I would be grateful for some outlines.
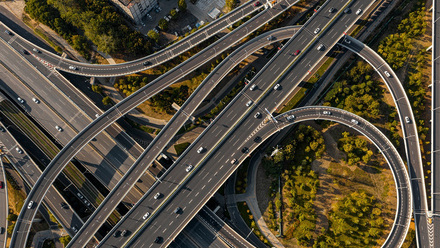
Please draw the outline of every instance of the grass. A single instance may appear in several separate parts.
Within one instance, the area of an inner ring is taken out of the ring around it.
[[[37,34],[42,38],[48,43],[49,43],[49,45],[53,47],[55,51],[59,52],[57,53],[62,53],[63,51],[63,49],[59,46],[57,45],[50,39],[49,38],[45,33],[37,28],[33,29],[36,34]]]
[[[181,144],[174,145],[174,149],[175,149],[178,156],[180,156],[190,144],[189,142],[185,142],[183,143],[179,143]]]
[[[235,190],[237,194],[244,193],[246,192],[247,184],[247,176],[248,168],[250,163],[250,159],[248,157],[240,166],[237,171],[237,179],[235,187]]]
[[[241,216],[248,226],[248,227],[253,228],[253,231],[256,236],[267,245],[268,245],[271,247],[273,247],[269,241],[262,235],[261,231],[258,227],[253,219],[253,216],[250,211],[246,203],[247,202],[237,202],[237,206],[239,210]]]

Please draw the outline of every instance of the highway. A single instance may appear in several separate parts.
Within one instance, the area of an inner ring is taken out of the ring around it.
[[[169,60],[196,46],[206,40],[238,21],[262,8],[262,6],[256,7],[252,4],[257,1],[248,1],[248,2],[210,23],[193,34],[166,48],[148,56],[129,62],[112,65],[102,65],[83,63],[63,58],[31,43],[17,35],[9,35],[4,32],[4,29],[11,30],[0,22],[1,29],[0,36],[9,42],[14,43],[13,46],[19,50],[25,49],[30,53],[40,58],[44,64],[46,61],[50,67],[80,75],[98,77],[110,77],[127,75],[146,70],[147,69],[156,66]],[[36,47],[41,53],[36,53],[32,50]],[[77,69],[70,69],[71,65]],[[149,64],[144,65],[145,61]],[[267,12],[267,9],[262,12]]]
[[[431,78],[432,82],[431,89],[432,94],[431,97],[431,169],[431,208],[433,220],[430,228],[434,228],[433,233],[434,241],[431,247],[440,247],[440,98],[440,77],[439,79],[440,71],[440,24],[439,20],[440,14],[440,4],[436,1],[432,1],[433,5],[432,16],[432,73]]]
[[[359,16],[352,14],[339,15],[340,19],[336,21],[339,25],[333,24],[320,33],[319,42],[314,42],[308,49],[304,49],[315,37],[312,31],[319,27],[323,27],[329,20],[328,11],[330,6],[342,11],[343,2],[330,1],[333,4],[326,4],[309,20],[310,26],[305,25],[284,47],[272,60],[266,67],[257,74],[249,85],[256,84],[259,89],[252,91],[247,89],[235,98],[221,114],[185,152],[172,168],[162,176],[161,181],[151,189],[152,194],[144,196],[142,201],[135,206],[114,229],[125,230],[132,232],[139,232],[134,239],[124,244],[135,247],[141,244],[153,244],[155,233],[163,233],[164,241],[163,246],[167,245],[183,227],[188,219],[192,218],[199,209],[192,207],[205,201],[216,189],[212,184],[224,182],[228,175],[223,176],[225,168],[212,165],[208,162],[200,164],[203,159],[211,159],[213,147],[224,140],[233,140],[234,144],[220,147],[221,152],[216,152],[217,156],[221,153],[222,157],[214,156],[215,165],[226,156],[230,164],[233,159],[239,159],[240,151],[249,141],[254,142],[246,135],[255,130],[253,124],[257,123],[256,129],[263,117],[252,118],[258,112],[265,116],[265,107],[258,103],[258,109],[253,104],[251,108],[244,105],[251,99],[255,105],[266,92],[270,93],[265,101],[268,109],[272,111],[296,86],[291,84],[282,84],[278,90],[272,90],[274,75],[283,75],[283,69],[290,66],[294,57],[293,53],[299,49],[302,55],[298,56],[295,62],[298,66],[293,67],[283,79],[299,83],[313,66],[324,56],[325,52],[316,49],[322,44],[326,45],[326,50],[331,48],[343,34],[345,25],[351,26]],[[136,231],[141,222],[140,218],[145,212],[155,210],[143,228]],[[191,188],[192,195],[182,189],[183,185],[182,176],[189,184],[198,182],[203,185]],[[230,135],[230,127],[236,126],[240,120],[243,124],[238,136]],[[369,5],[353,1],[353,9],[364,8]],[[188,164],[194,165],[193,173],[186,174],[184,170]],[[174,209],[179,206],[183,207],[183,213],[179,215],[173,213]],[[209,178],[193,176],[204,170],[206,174],[210,174]],[[156,201],[152,196],[159,191],[164,196]],[[200,147],[206,148],[204,153],[199,154],[195,151]],[[115,244],[122,246],[124,238],[119,238],[120,242]],[[179,219],[173,220],[168,216],[174,216]],[[250,118],[244,118],[245,114]],[[211,184],[212,178],[216,178]]]
[[[0,247],[5,248],[6,248],[7,235],[8,221],[7,219],[9,211],[7,185],[6,177],[3,162],[3,154],[0,154],[0,198],[2,203],[0,203]],[[0,142],[0,149],[4,149],[2,142]],[[5,127],[0,124],[0,127],[4,129]],[[0,152],[1,153],[3,153],[3,151]]]
[[[409,173],[411,180],[412,191],[414,194],[413,200],[415,224],[416,224],[416,234],[418,247],[429,247],[433,240],[431,238],[428,231],[429,229],[427,216],[428,214],[428,208],[424,178],[423,163],[422,165],[417,127],[410,103],[402,84],[397,76],[389,65],[373,50],[361,42],[351,37],[345,37],[352,43],[342,42],[341,45],[349,49],[359,55],[373,67],[377,71],[388,87],[393,98],[399,117],[402,130]],[[389,77],[385,74],[389,72]]]
[[[296,2],[289,2],[281,1],[280,3],[256,16],[254,20],[259,22],[259,25],[246,23],[207,48],[203,51],[192,57],[166,74],[162,76],[156,81],[149,84],[142,89],[131,95],[105,113],[100,116],[76,136],[51,163],[43,173],[43,175],[35,187],[31,190],[30,195],[27,200],[33,199],[36,204],[40,202],[48,187],[64,167],[66,163],[82,149],[91,139],[116,120],[135,107],[168,86],[173,82],[195,69],[200,64],[227,49],[228,47],[266,23],[267,21],[272,19]],[[35,209],[23,209],[16,226],[14,234],[20,233],[23,234],[31,226],[21,220],[32,220],[35,214]],[[16,245],[17,235],[13,235],[12,240],[13,245]],[[160,84],[155,83],[161,80],[166,83]],[[24,237],[18,239],[23,242]],[[43,184],[45,186],[39,187]]]

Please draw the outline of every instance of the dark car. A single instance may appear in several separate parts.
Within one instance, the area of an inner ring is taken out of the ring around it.
[[[119,237],[121,233],[122,232],[118,230],[113,233],[113,237]]]
[[[67,204],[63,202],[60,204],[62,208],[67,209],[69,208],[68,204]]]
[[[13,34],[11,31],[7,30],[5,30],[5,33],[12,36]]]
[[[261,141],[263,139],[259,136],[258,136],[254,138],[254,142],[258,142],[257,143]]]
[[[153,64],[149,61],[147,61],[142,64],[145,66],[147,66]]]
[[[4,185],[3,187],[3,183],[4,182],[0,181],[0,189],[3,189]]]
[[[157,243],[162,243],[163,239],[161,236],[160,236],[156,237],[156,238],[154,242]]]
[[[125,236],[124,237],[128,234],[128,230],[123,230],[121,234],[121,236]]]
[[[241,153],[249,153],[249,148],[245,147],[243,147],[241,151],[243,152]]]
[[[24,49],[22,50],[23,54],[28,55],[30,53],[26,50]]]

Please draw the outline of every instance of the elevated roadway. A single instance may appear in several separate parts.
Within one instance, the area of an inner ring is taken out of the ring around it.
[[[251,25],[243,25],[213,44],[205,50],[194,56],[158,79],[157,81],[149,84],[142,89],[133,94],[115,106],[108,112],[100,116],[85,129],[65,147],[63,152],[58,155],[44,172],[41,178],[34,189],[30,193],[28,200],[34,199],[34,202],[39,203],[44,195],[47,188],[53,181],[69,160],[79,152],[79,150],[87,144],[91,139],[116,120],[141,103],[170,85],[171,83],[197,68],[197,66],[219,54],[240,39],[246,36],[272,19],[284,11],[296,2],[292,1],[291,2],[281,1],[280,3],[256,16],[253,20],[259,24]],[[32,220],[35,214],[35,209],[23,209],[16,226],[16,230],[12,238],[12,245],[16,245],[15,241],[26,242],[24,235],[30,226],[27,222],[21,220]],[[165,82],[158,85],[158,81]],[[46,185],[40,188],[41,183]],[[34,195],[36,190],[38,195]],[[17,247],[23,247],[18,244]],[[18,235],[22,236],[17,239]],[[69,155],[64,157],[67,153]],[[24,230],[19,232],[17,230]]]
[[[5,33],[3,29],[11,30],[1,22],[2,29],[0,33],[0,37],[4,38],[20,51],[24,49],[38,57],[44,62],[47,62],[52,67],[61,70],[80,75],[98,77],[110,77],[127,75],[142,71],[158,65],[167,61],[198,45],[231,25],[262,8],[262,6],[253,6],[256,1],[252,0],[247,2],[239,7],[219,18],[187,37],[175,43],[170,46],[151,55],[129,62],[112,65],[98,65],[79,62],[63,58],[44,49],[37,46],[16,34],[12,36]],[[36,53],[32,50],[36,47],[41,53]],[[71,65],[77,68],[71,70]]]
[[[5,172],[3,162],[3,154],[0,154],[0,197],[1,201],[0,206],[0,247],[5,248],[6,248],[7,234],[8,225],[8,221],[7,219],[9,211],[8,195],[7,188],[8,190]],[[0,146],[1,144],[0,149],[4,149],[4,148],[1,141]],[[0,127],[5,128],[4,126],[0,125]],[[3,153],[3,151],[0,152],[1,153]]]
[[[341,45],[349,49],[357,54],[370,64],[378,73],[382,78],[389,89],[394,101],[398,113],[403,135],[407,164],[411,180],[411,184],[413,195],[414,216],[416,228],[416,234],[418,247],[430,247],[433,241],[429,231],[430,229],[428,219],[428,208],[424,178],[424,174],[417,128],[417,124],[414,117],[411,105],[401,82],[390,66],[375,52],[370,48],[361,42],[351,37],[347,36]]]

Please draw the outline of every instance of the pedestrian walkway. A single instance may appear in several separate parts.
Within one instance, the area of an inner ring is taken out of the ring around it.
[[[67,235],[67,233],[57,228],[58,229],[53,229],[41,231],[36,233],[34,236],[31,246],[31,248],[39,248],[43,246],[44,241],[50,239],[54,241],[55,245],[56,248],[63,248],[63,245],[59,242],[59,238],[63,236]]]

